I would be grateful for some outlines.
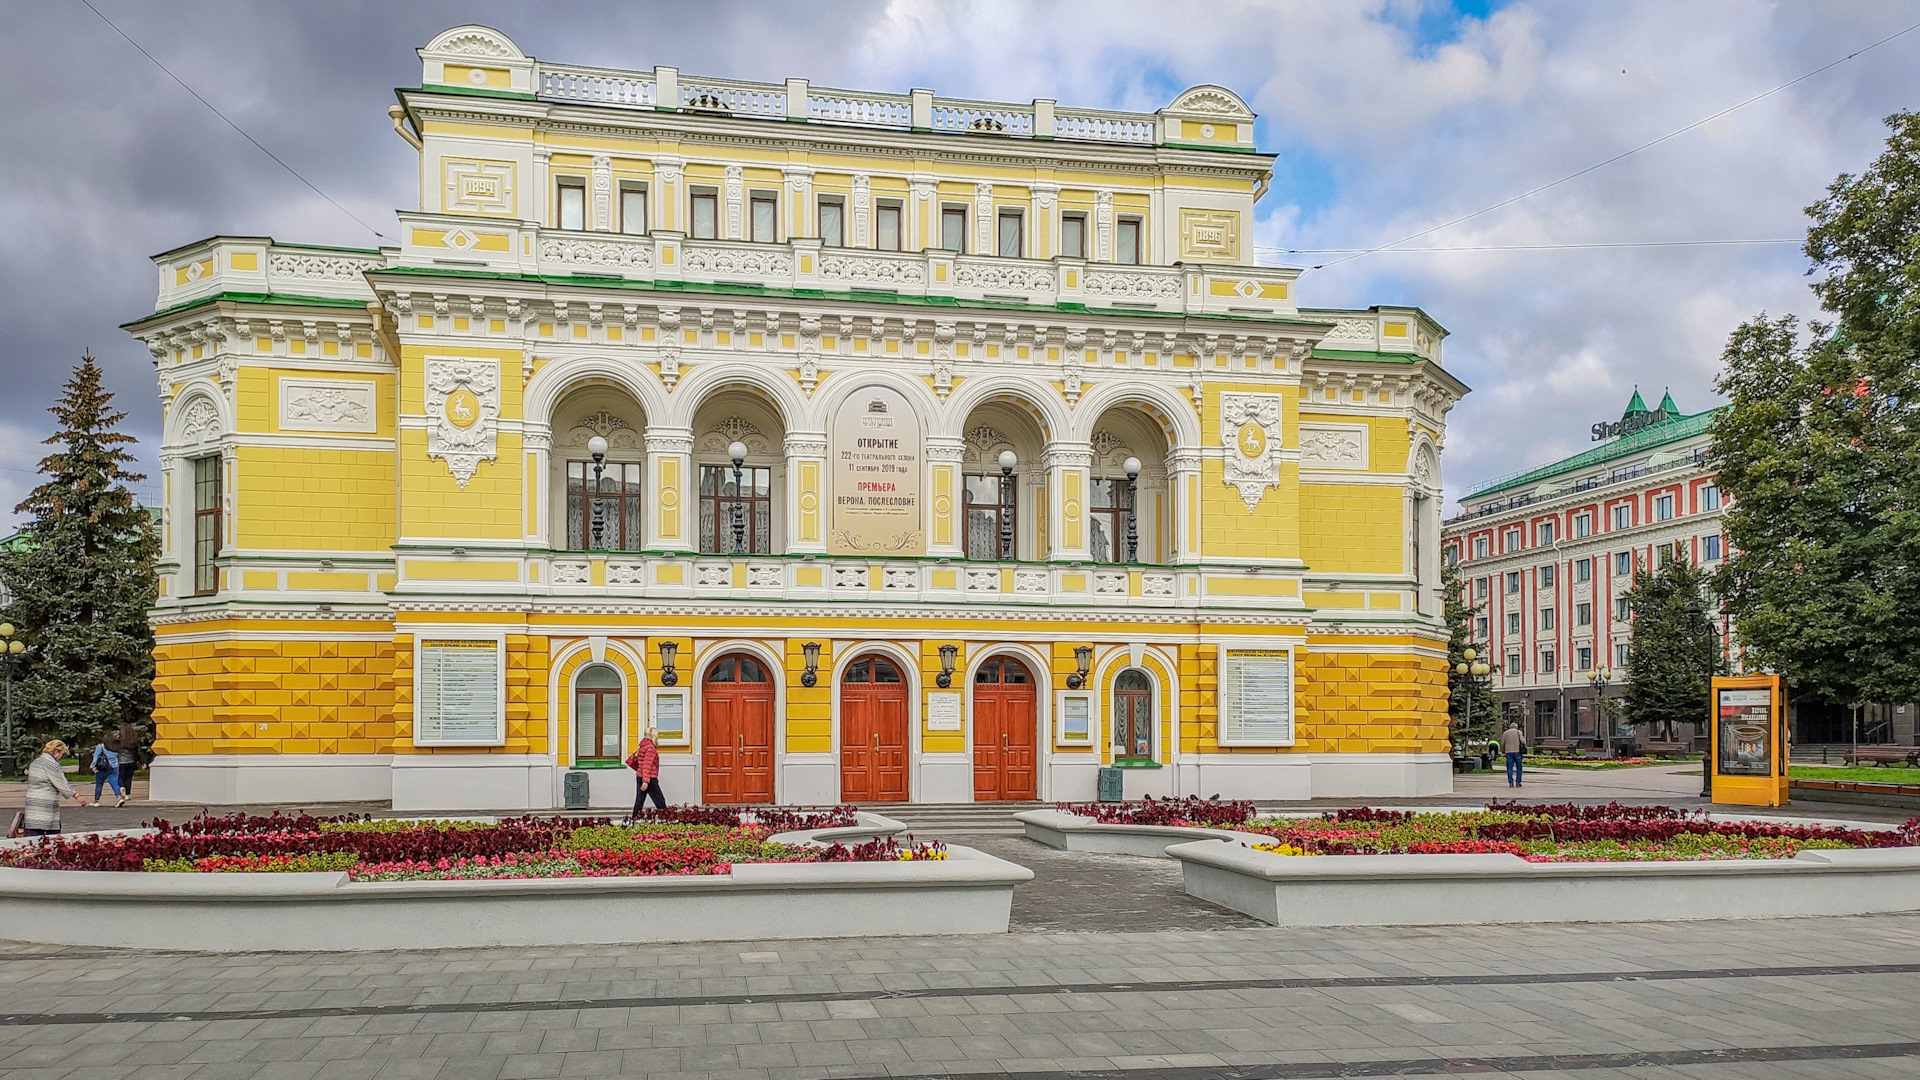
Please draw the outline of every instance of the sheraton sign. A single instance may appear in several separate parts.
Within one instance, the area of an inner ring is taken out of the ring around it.
[[[1592,441],[1601,441],[1630,434],[1675,418],[1663,410],[1655,410],[1650,412],[1630,414],[1617,421],[1596,423],[1591,426]]]

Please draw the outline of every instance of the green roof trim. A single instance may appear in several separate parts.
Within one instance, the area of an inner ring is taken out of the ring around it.
[[[1462,504],[1490,495],[1542,482],[1551,478],[1590,469],[1610,462],[1704,434],[1710,429],[1714,419],[1726,407],[1722,407],[1654,424],[1578,454],[1507,479],[1497,480],[1469,490],[1459,498]],[[1642,402],[1641,413],[1647,412]],[[1634,400],[1639,401],[1637,391]]]
[[[1125,308],[1094,307],[1076,303],[1041,304],[852,290],[845,292],[717,282],[713,283],[619,279],[592,275],[542,275],[445,267],[386,266],[367,270],[368,275],[406,275],[590,286],[628,291],[680,292],[876,302],[926,307],[960,307],[991,310],[1084,313],[1098,315],[1193,319],[1320,327],[1326,324],[1317,320],[1239,313],[1191,312]],[[1355,358],[1380,359],[1380,354],[1358,353]]]
[[[358,299],[314,297],[286,294],[222,292],[184,302],[122,324],[121,329],[128,329],[157,318],[173,315],[198,307],[224,301],[228,302],[356,309],[365,310],[369,300]]]
[[[1669,390],[1664,395],[1657,410],[1671,416],[1678,416],[1683,415],[1674,401]]]
[[[1361,350],[1346,350],[1315,347],[1312,354],[1315,359],[1342,361],[1385,362],[1407,364],[1423,362],[1428,359],[1424,356],[1416,353],[1394,352],[1376,352]]]
[[[1623,412],[1623,416],[1648,413],[1649,411],[1636,387],[1628,404]]]
[[[418,87],[397,88],[400,92],[441,93],[458,96],[486,97],[521,100],[536,100],[535,94],[512,91],[503,91],[472,87],[460,87],[449,85],[441,85],[427,86],[423,85]]]
[[[305,250],[316,250],[342,252],[369,255],[380,255],[382,249],[306,243],[292,243],[272,240],[270,246],[278,248],[293,248]]]

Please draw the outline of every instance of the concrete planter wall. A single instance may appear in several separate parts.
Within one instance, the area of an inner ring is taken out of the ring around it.
[[[1255,850],[1235,842],[1209,839],[1171,846],[1166,853],[1182,863],[1185,892],[1197,898],[1282,926],[1445,925],[1485,923],[1651,921],[1867,914],[1920,910],[1920,848],[1803,851],[1792,859],[1617,863],[1531,863],[1512,855],[1381,855],[1288,857]]]
[[[1063,850],[1166,858],[1169,846],[1204,839],[1252,843],[1267,842],[1270,838],[1259,834],[1212,828],[1099,823],[1089,818],[1054,810],[1032,810],[1013,815],[1024,827],[1027,838]]]
[[[345,873],[194,874],[91,872],[0,868],[0,918],[12,938],[43,943],[210,951],[387,949],[511,945],[611,944],[674,941],[996,933],[1007,931],[1013,886],[1032,877],[1030,870],[971,849],[951,846],[947,860],[874,863],[744,864],[721,876],[398,882],[350,882]],[[863,813],[858,827],[780,834],[784,842],[858,841],[899,831],[899,823]]]

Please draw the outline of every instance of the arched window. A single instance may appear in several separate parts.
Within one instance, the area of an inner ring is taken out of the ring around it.
[[[843,683],[863,684],[868,683],[902,683],[903,679],[899,670],[893,663],[884,657],[869,655],[855,661],[847,667],[842,678]]]
[[[1152,759],[1152,684],[1145,673],[1137,669],[1127,669],[1117,676],[1113,685],[1113,716],[1114,750],[1116,758]]]
[[[592,664],[581,670],[574,680],[575,702],[575,762],[604,761],[619,761],[621,757],[621,706],[623,679],[619,671],[607,664]]]

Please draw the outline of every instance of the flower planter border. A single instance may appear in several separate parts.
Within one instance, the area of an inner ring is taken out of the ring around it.
[[[37,943],[205,951],[321,951],[999,933],[1008,929],[1013,886],[1033,877],[1030,870],[970,848],[949,846],[946,860],[860,863],[742,863],[726,875],[379,882],[351,882],[346,873],[140,873],[0,868],[0,916],[10,937]],[[783,843],[820,844],[895,835],[906,828],[897,821],[862,811],[855,826],[778,834]]]
[[[1028,839],[1062,850],[1161,858],[1168,857],[1168,847],[1204,838],[1239,843],[1269,842],[1270,837],[1236,830],[1199,826],[1173,826],[1099,823],[1089,818],[1050,809],[1023,811],[1012,816],[1022,824]]]

